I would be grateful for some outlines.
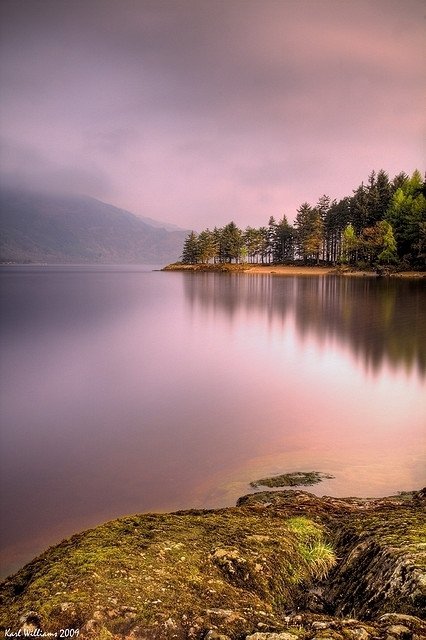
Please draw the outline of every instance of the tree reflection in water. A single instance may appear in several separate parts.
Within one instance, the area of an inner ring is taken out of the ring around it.
[[[389,279],[327,276],[317,277],[282,277],[271,275],[235,275],[212,273],[184,274],[184,287],[186,298],[190,305],[203,309],[205,313],[221,314],[228,317],[231,322],[242,314],[247,317],[254,312],[261,315],[269,326],[292,318],[298,337],[303,340],[312,335],[317,341],[336,340],[347,346],[368,371],[377,372],[384,363],[395,369],[403,368],[408,372],[416,372],[424,378],[426,370],[426,289],[423,281]]]

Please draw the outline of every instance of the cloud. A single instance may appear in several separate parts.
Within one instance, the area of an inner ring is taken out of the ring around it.
[[[0,160],[1,186],[8,187],[54,192],[59,193],[89,194],[102,192],[107,194],[110,190],[110,182],[107,176],[103,171],[87,162],[83,166],[73,165],[68,162],[66,156],[62,162],[58,158],[53,161],[44,156],[37,148],[33,148],[2,138],[0,142],[2,151]]]
[[[293,212],[303,200],[314,200],[325,191],[338,198],[348,193],[376,167],[393,172],[413,170],[423,159],[424,49],[424,8],[421,2],[392,0],[346,2],[334,0],[164,0],[160,3],[155,0],[72,0],[6,0],[2,3],[1,76],[3,91],[0,128],[15,148],[28,149],[15,162],[15,175],[37,172],[36,157],[44,175],[72,175],[70,181],[96,197],[113,199],[114,204],[188,227],[222,224],[237,211],[242,223],[261,224],[278,209]]]

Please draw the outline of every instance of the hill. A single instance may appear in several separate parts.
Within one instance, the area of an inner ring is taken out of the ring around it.
[[[141,218],[127,211],[89,197],[41,193],[12,189],[2,189],[0,196],[0,262],[29,263],[124,263],[163,264],[177,259],[181,252],[184,239],[187,234],[185,230],[161,227],[159,222]]]

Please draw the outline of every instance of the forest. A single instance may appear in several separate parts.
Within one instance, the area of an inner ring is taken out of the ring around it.
[[[289,222],[285,214],[278,222],[271,216],[267,225],[257,228],[248,226],[243,231],[232,221],[223,227],[204,230],[197,234],[192,230],[185,239],[181,258],[184,264],[211,263],[235,263],[286,264],[297,263],[321,265],[348,265],[363,269],[384,266],[406,269],[412,268],[421,269],[426,266],[426,183],[417,169],[410,176],[402,171],[391,180],[384,170],[371,172],[366,183],[362,183],[352,194],[338,201],[326,195],[321,196],[314,207],[306,201],[298,208],[293,225]]]

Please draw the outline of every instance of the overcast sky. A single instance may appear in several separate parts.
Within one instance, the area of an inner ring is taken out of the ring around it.
[[[1,0],[0,102],[2,182],[78,191],[144,215],[198,230],[234,220],[241,226],[266,224],[270,215],[294,217],[297,208],[304,200],[314,204],[323,193],[339,198],[349,194],[374,169],[384,168],[392,177],[400,171],[425,170],[425,80],[426,4],[421,0]]]

